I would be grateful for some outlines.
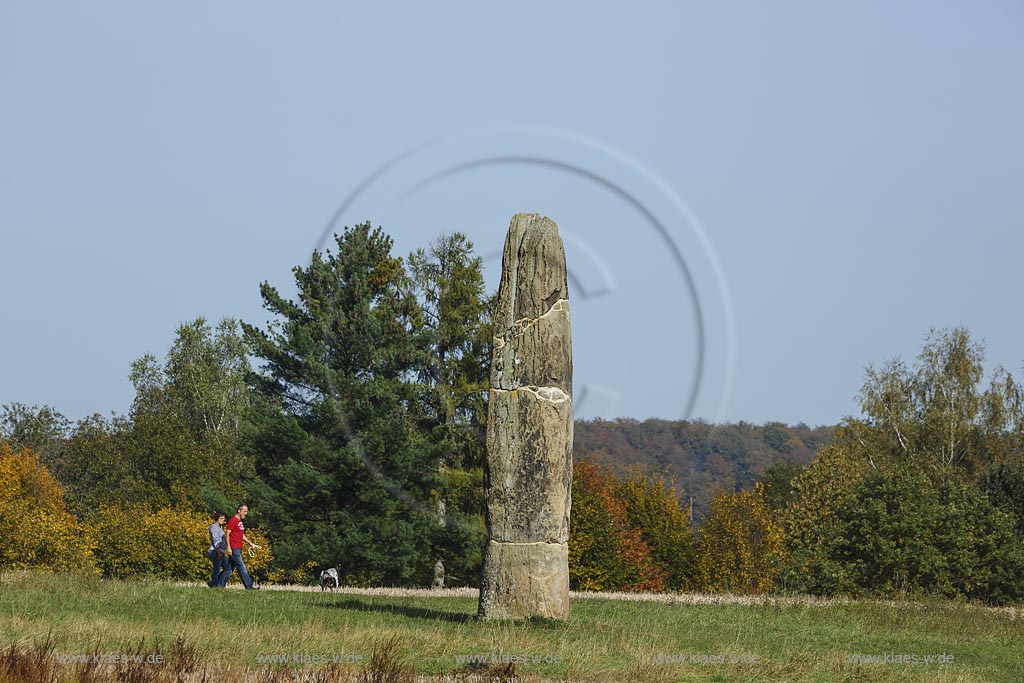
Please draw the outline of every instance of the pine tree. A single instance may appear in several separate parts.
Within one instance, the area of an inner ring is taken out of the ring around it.
[[[434,448],[442,483],[436,502],[438,524],[444,531],[444,538],[435,561],[434,587],[443,587],[446,583],[471,583],[478,579],[486,533],[483,521],[482,462],[484,457],[492,330],[490,320],[494,299],[485,294],[481,259],[473,254],[473,243],[459,232],[441,236],[426,249],[419,249],[408,256],[409,272],[424,314],[423,340],[427,363],[419,370],[422,389],[420,425]]]
[[[366,222],[335,236],[336,253],[315,251],[307,268],[293,268],[298,299],[288,300],[266,282],[260,287],[265,308],[275,316],[266,331],[243,323],[244,335],[254,355],[263,361],[261,372],[252,378],[259,396],[253,411],[254,425],[244,440],[255,461],[257,479],[249,485],[252,505],[275,542],[275,553],[283,566],[295,568],[314,562],[321,567],[337,566],[348,582],[401,584],[424,583],[438,532],[431,507],[440,481],[430,447],[414,422],[419,411],[417,369],[423,365],[422,314],[400,258],[391,255],[392,239]]]

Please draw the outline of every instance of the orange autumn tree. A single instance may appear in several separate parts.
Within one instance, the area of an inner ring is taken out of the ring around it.
[[[772,519],[762,486],[759,482],[752,490],[730,493],[721,491],[712,498],[709,515],[701,527],[698,558],[699,576],[703,589],[714,592],[723,591],[752,594],[767,592],[772,588],[774,579],[778,573],[784,550],[782,530]]]
[[[639,531],[650,548],[652,559],[666,571],[666,590],[690,590],[695,586],[697,539],[690,521],[690,508],[680,504],[680,492],[664,471],[651,472],[633,468],[618,485],[618,492],[625,504],[628,524]]]
[[[16,451],[5,442],[0,442],[0,569],[44,568],[64,571],[71,570],[94,570],[92,544],[81,524],[66,510],[62,490],[47,468],[41,463],[38,455],[27,449]]]
[[[606,590],[663,590],[669,573],[652,558],[651,549],[640,530],[629,525],[626,502],[619,492],[620,483],[610,471],[589,462],[575,462],[573,470],[571,526],[569,542],[569,562],[570,586],[575,590],[601,591]]]

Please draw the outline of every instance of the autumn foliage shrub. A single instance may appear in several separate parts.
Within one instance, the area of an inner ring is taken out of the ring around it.
[[[784,547],[782,531],[773,520],[761,485],[757,484],[754,489],[736,493],[720,492],[713,497],[708,517],[701,527],[698,562],[700,581],[704,590],[754,594],[766,592],[771,589],[783,558]]]
[[[569,549],[570,586],[576,590],[663,590],[668,576],[666,568],[655,561],[641,530],[629,525],[626,503],[619,491],[619,480],[608,470],[587,462],[578,462],[574,464],[572,492],[573,497]]]
[[[204,517],[195,513],[178,511],[168,508],[150,510],[135,508],[102,506],[89,520],[97,540],[97,563],[105,576],[119,578],[142,576],[157,578],[197,581],[203,577],[209,564],[205,551],[209,544],[206,531],[208,524]]]
[[[680,504],[678,491],[663,473],[648,474],[641,471],[632,471],[618,485],[618,492],[625,505],[627,525],[639,530],[643,539],[649,545],[652,560],[666,571],[665,588],[672,590],[689,590],[695,584],[697,540],[690,521],[690,511]]]
[[[208,581],[211,567],[207,554],[209,543],[208,527],[213,522],[209,517],[192,511],[169,508],[147,509],[133,509],[118,507],[103,507],[89,519],[97,542],[97,564],[105,576],[119,578],[142,577],[191,581]],[[261,546],[251,557],[246,550],[245,560],[248,571],[255,576],[266,569],[272,559],[270,546],[265,537],[256,530],[247,529],[246,534],[249,539]],[[237,581],[237,572],[231,579]]]
[[[65,508],[63,493],[59,485],[37,455],[27,449],[16,452],[6,443],[0,442],[0,569],[40,568],[64,571],[73,570],[93,571],[92,544],[82,526]]]

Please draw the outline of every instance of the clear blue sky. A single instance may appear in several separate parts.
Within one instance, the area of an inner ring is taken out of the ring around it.
[[[130,404],[129,362],[146,352],[164,355],[178,323],[200,316],[265,322],[257,288],[263,279],[288,290],[292,266],[305,263],[337,209],[374,171],[414,149],[347,207],[344,223],[371,220],[393,235],[400,254],[456,228],[469,234],[487,260],[487,282],[496,285],[500,247],[512,212],[535,211],[551,216],[564,232],[573,278],[577,415],[832,423],[853,411],[865,364],[915,355],[929,327],[963,324],[988,344],[989,358],[1019,375],[1024,360],[1021,257],[1024,238],[1024,3],[1007,2],[651,3],[641,6],[522,2],[503,10],[484,3],[381,7],[366,3],[3,3],[0,7],[0,284],[4,296],[0,350],[0,402],[49,403],[74,418],[94,412],[124,412]],[[677,245],[690,272],[691,287],[670,252]],[[672,197],[681,199],[701,228],[687,222]],[[658,233],[644,210],[662,221],[666,234]]]

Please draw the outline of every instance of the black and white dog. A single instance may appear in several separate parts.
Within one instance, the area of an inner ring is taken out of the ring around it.
[[[321,592],[328,588],[332,590],[340,587],[339,577],[336,568],[329,568],[322,571],[320,575]]]

